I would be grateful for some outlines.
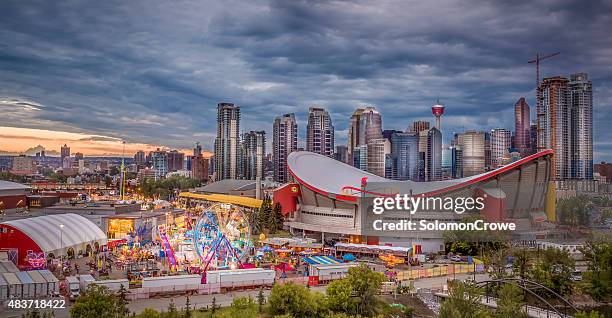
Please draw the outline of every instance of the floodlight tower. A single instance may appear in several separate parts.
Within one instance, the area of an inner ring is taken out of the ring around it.
[[[438,100],[435,105],[432,106],[432,113],[436,118],[436,128],[439,130],[441,130],[441,116],[443,115],[445,107],[440,104],[439,100]]]

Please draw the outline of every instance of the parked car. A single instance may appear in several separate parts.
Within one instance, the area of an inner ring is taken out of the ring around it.
[[[570,280],[575,281],[575,282],[582,281],[582,273],[578,272],[573,272],[570,277]]]
[[[456,262],[461,262],[462,260],[462,258],[458,256],[452,256],[450,259],[451,261]]]

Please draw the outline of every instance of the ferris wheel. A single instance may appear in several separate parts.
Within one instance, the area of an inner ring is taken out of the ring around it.
[[[204,211],[202,213],[196,224],[193,241],[197,252],[203,265],[204,272],[210,267],[218,269],[235,268],[240,265],[252,246],[250,227],[247,217],[241,208],[228,204],[219,203],[213,205]]]

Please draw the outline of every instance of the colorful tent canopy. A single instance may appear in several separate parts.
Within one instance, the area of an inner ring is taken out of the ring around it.
[[[321,264],[328,265],[339,264],[343,262],[331,256],[310,256],[312,257],[303,258],[303,261],[309,264],[315,265],[316,264]]]
[[[284,262],[275,266],[275,270],[282,271],[291,271],[295,269],[291,264]]]
[[[349,261],[353,261],[357,258],[352,254],[349,253],[342,256],[343,261],[344,260]]]

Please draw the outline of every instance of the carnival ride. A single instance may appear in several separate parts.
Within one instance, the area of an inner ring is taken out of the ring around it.
[[[211,268],[219,269],[236,268],[242,265],[243,261],[252,247],[250,227],[247,217],[241,208],[230,204],[219,203],[213,205],[202,212],[195,226],[193,236],[193,241],[195,249],[202,263],[204,272]]]
[[[383,254],[379,255],[379,257],[385,264],[388,267],[393,267],[400,264],[404,264],[405,263],[405,259],[396,256],[391,254]]]
[[[176,258],[174,256],[174,252],[168,240],[166,229],[163,225],[159,227],[159,232],[160,236],[162,249],[164,250],[164,253],[168,260],[168,264],[170,265],[170,268],[176,270],[177,266]]]

